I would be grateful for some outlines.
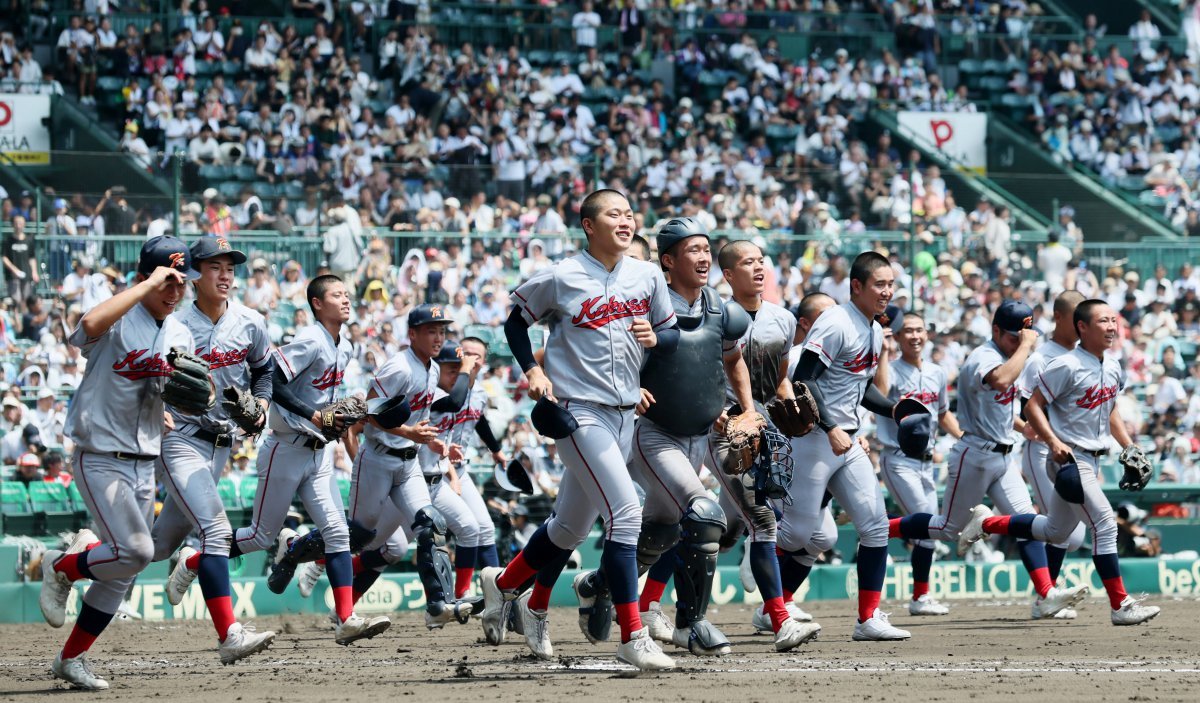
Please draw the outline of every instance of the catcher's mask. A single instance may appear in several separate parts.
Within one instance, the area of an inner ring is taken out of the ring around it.
[[[751,469],[754,479],[756,492],[761,492],[766,498],[790,503],[788,492],[792,481],[793,471],[793,460],[790,452],[791,444],[787,437],[768,426],[762,430],[759,455]]]

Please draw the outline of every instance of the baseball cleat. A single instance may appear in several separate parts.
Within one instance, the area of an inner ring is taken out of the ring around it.
[[[751,566],[749,542],[744,545],[744,553],[739,566],[739,577],[744,590],[748,593],[752,593],[757,591],[757,584],[754,578]]]
[[[85,551],[88,545],[94,544],[100,541],[93,531],[84,527],[75,533],[64,553],[69,554]]]
[[[972,545],[984,537],[983,520],[993,516],[993,512],[984,505],[976,505],[971,512],[971,516],[959,535],[957,546],[957,554],[961,556],[965,555]]]
[[[1052,587],[1044,598],[1039,598],[1035,601],[1032,612],[1034,619],[1041,619],[1052,618],[1063,609],[1072,608],[1086,598],[1090,592],[1089,587],[1085,585],[1068,588]]]
[[[1061,610],[1053,615],[1053,619],[1068,620],[1072,620],[1077,619],[1078,616],[1077,609],[1070,607]]]
[[[774,647],[777,652],[785,652],[816,638],[821,630],[821,625],[814,623],[802,623],[790,618],[784,621],[775,636]]]
[[[448,604],[443,602],[436,602],[427,606],[425,612],[425,626],[430,630],[443,628],[447,624],[453,621],[457,621],[463,625],[467,622],[472,611],[472,604],[464,602],[456,602]]]
[[[812,622],[813,616],[809,613],[805,611],[793,602],[788,602],[785,606],[788,613],[792,619],[802,623],[807,622]]]
[[[853,641],[878,641],[905,640],[911,637],[911,632],[894,627],[890,623],[888,614],[876,609],[872,617],[864,622],[856,623],[853,634]]]
[[[659,645],[650,637],[648,628],[644,627],[633,633],[631,640],[623,643],[618,647],[616,656],[618,660],[643,671],[669,670],[675,668],[675,661],[664,653]]]
[[[123,622],[139,621],[144,618],[138,611],[133,608],[129,601],[123,601],[118,607],[117,612],[114,617],[114,621]]]
[[[530,649],[539,659],[548,660],[553,657],[553,650],[548,630],[548,611],[544,610],[538,611],[528,608],[528,602],[532,592],[527,592],[516,600],[516,611],[522,623],[522,627],[526,641]]]
[[[927,593],[916,599],[909,600],[908,608],[910,615],[917,616],[935,616],[946,615],[949,613],[949,609],[946,605],[942,604]]]
[[[340,645],[348,645],[353,642],[362,639],[369,639],[387,630],[391,624],[390,620],[385,616],[380,616],[368,620],[356,614],[352,614],[349,618],[338,625],[335,632],[335,642]]]
[[[1141,605],[1141,601],[1127,595],[1123,600],[1120,608],[1111,611],[1111,620],[1114,625],[1123,626],[1135,625],[1147,622],[1157,616],[1162,610],[1157,606]]]
[[[315,561],[304,564],[300,571],[300,574],[297,580],[299,591],[302,597],[306,598],[310,597],[318,581],[325,571],[325,566],[324,562]]]
[[[578,623],[581,631],[591,645],[610,640],[614,612],[614,608],[607,586],[598,585],[599,576],[595,570],[578,574],[572,582],[579,604],[578,610],[579,614]]]
[[[766,614],[761,604],[754,612],[752,619],[752,625],[758,633],[773,633],[773,625],[768,614]],[[791,619],[803,623],[812,622],[813,616],[793,603],[787,603],[785,607]]]
[[[298,533],[290,528],[284,526],[278,536],[273,561],[267,582],[268,589],[277,594],[282,594],[293,577],[298,565],[287,558],[290,542],[298,537]]]
[[[512,597],[501,590],[497,583],[497,579],[503,571],[500,567],[486,567],[480,571],[480,583],[484,598],[485,606],[481,616],[481,620],[486,642],[494,646],[503,642],[505,634],[505,624],[509,618]]]
[[[166,595],[168,602],[172,605],[180,605],[190,586],[197,576],[197,571],[187,568],[186,561],[198,552],[193,548],[185,546],[180,549],[176,563],[169,576],[166,589]]]
[[[63,660],[61,652],[53,662],[51,670],[54,676],[67,682],[76,688],[96,691],[109,689],[109,683],[98,676],[91,670],[90,665],[83,654],[73,658]]]
[[[56,628],[62,627],[65,621],[67,601],[72,589],[71,582],[65,574],[55,571],[54,566],[56,562],[64,556],[64,552],[56,550],[47,550],[43,556],[42,565],[42,583],[39,598],[39,604],[43,615],[47,623]]]
[[[666,644],[678,644],[674,637],[676,630],[673,624],[662,610],[659,602],[651,602],[648,610],[640,613],[641,620],[648,629],[650,635],[654,640]],[[685,640],[682,646],[686,647],[686,631]]]
[[[222,664],[229,665],[249,656],[266,650],[273,641],[276,635],[272,630],[259,633],[250,625],[244,625],[234,622],[227,630],[225,641],[219,644],[218,650]]]

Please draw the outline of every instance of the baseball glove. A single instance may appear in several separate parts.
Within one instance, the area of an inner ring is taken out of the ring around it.
[[[750,469],[760,451],[762,431],[767,425],[766,419],[756,411],[747,411],[729,418],[725,427],[725,435],[729,445],[729,451],[726,457],[723,468],[728,475],[739,475]]]
[[[256,435],[260,432],[264,423],[265,413],[262,406],[250,391],[227,386],[223,392],[222,406],[233,422],[248,436]]]
[[[165,403],[181,413],[189,415],[201,415],[215,406],[215,388],[209,375],[210,366],[204,359],[181,348],[174,348],[167,354],[167,360],[172,369],[162,390],[162,398]]]
[[[1152,476],[1153,470],[1150,462],[1140,447],[1136,445],[1130,445],[1123,450],[1119,457],[1119,461],[1124,468],[1124,474],[1118,486],[1123,490],[1136,491],[1143,490]]]
[[[364,419],[367,414],[367,405],[362,396],[351,396],[335,402],[323,408],[319,412],[322,423],[322,434],[329,443],[341,438],[349,427]]]
[[[793,386],[796,399],[776,398],[767,404],[766,408],[774,424],[782,434],[791,437],[801,437],[812,431],[816,424],[819,414],[816,402],[806,385],[801,382],[795,382]]]

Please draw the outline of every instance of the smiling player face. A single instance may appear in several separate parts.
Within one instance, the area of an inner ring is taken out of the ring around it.
[[[235,266],[231,256],[223,255],[200,261],[198,267],[200,278],[195,281],[198,296],[201,300],[222,303],[228,300],[233,286]]]
[[[670,254],[664,255],[663,260],[664,265],[670,273],[672,285],[686,289],[694,289],[702,287],[707,284],[712,261],[711,248],[707,237],[695,236],[679,242],[672,248]]]
[[[181,281],[170,279],[164,283],[156,290],[149,294],[142,302],[145,307],[155,319],[161,320],[169,317],[185,294],[186,284]]]
[[[350,319],[351,313],[351,304],[350,297],[343,282],[334,282],[329,285],[320,301],[316,311],[317,318],[323,322],[344,323]]]
[[[627,199],[615,193],[604,195],[599,211],[594,219],[590,218],[583,220],[583,227],[588,236],[589,248],[595,255],[623,255],[630,246],[636,227],[633,211]]]

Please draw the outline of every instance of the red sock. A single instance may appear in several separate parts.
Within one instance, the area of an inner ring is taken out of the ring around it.
[[[54,571],[65,574],[69,580],[73,582],[79,580],[83,577],[78,567],[78,560],[86,552],[64,555],[54,566]]]
[[[1012,516],[1005,515],[1003,516],[996,516],[984,519],[982,526],[984,533],[993,534],[1005,535],[1009,534],[1009,527]]]
[[[1110,605],[1113,610],[1119,609],[1123,600],[1128,596],[1123,583],[1123,579],[1120,575],[1114,578],[1103,580],[1102,582],[1109,597]]]
[[[881,592],[877,591],[868,591],[859,589],[859,602],[858,606],[859,622],[864,622],[872,617],[879,604],[881,597]]]
[[[227,633],[229,627],[236,622],[232,608],[232,601],[230,596],[221,596],[206,601],[207,607],[220,641],[224,643]]]
[[[520,552],[497,578],[497,586],[502,590],[513,590],[519,588],[537,573],[537,569],[530,567],[524,558],[524,552]]]
[[[185,560],[185,568],[194,571],[198,569],[199,560],[202,555],[203,554],[199,552],[197,552]]]
[[[764,611],[771,619],[773,632],[778,632],[784,622],[790,617],[786,608],[784,599],[780,597],[765,599],[763,606]]]
[[[621,632],[621,639],[622,643],[630,641],[634,632],[641,630],[643,626],[638,609],[638,603],[634,601],[632,602],[615,604],[616,613],[618,622]]]
[[[1035,590],[1040,597],[1045,597],[1054,584],[1050,578],[1048,567],[1039,567],[1030,572],[1030,577]]]
[[[794,592],[784,589],[783,592],[783,600],[785,604],[785,610],[786,608],[786,604],[794,602]]]
[[[531,610],[542,611],[547,609],[553,586],[545,586],[539,581],[535,581],[528,603],[528,606]]]
[[[343,622],[353,614],[353,607],[355,600],[353,596],[353,590],[351,586],[333,587],[336,612],[339,622]]]
[[[652,602],[661,602],[667,584],[650,578],[647,578],[638,602],[639,612],[644,612],[648,611]]]
[[[352,572],[355,577],[364,571],[362,563],[361,556],[355,555],[352,559]]]
[[[889,538],[896,538],[901,537],[900,526],[901,518],[894,518],[889,520],[889,529],[888,534]]]
[[[928,582],[914,582],[912,598],[914,601],[925,595],[929,592],[929,586]]]
[[[89,551],[99,546],[101,544],[100,540],[87,545],[84,549],[84,551]]]
[[[455,569],[455,598],[460,599],[466,594],[470,587],[474,572],[474,567],[468,567],[466,568],[459,568]]]
[[[98,634],[91,634],[76,624],[73,628],[66,642],[62,651],[62,659],[72,659],[89,650],[98,637]]]

